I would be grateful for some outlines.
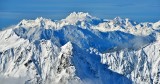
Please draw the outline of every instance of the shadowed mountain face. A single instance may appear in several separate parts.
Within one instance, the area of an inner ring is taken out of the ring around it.
[[[109,83],[116,84],[123,83],[121,84],[140,83],[159,83],[159,64],[160,60],[159,56],[159,38],[160,22],[152,23],[137,23],[128,19],[123,19],[119,17],[112,20],[100,19],[92,16],[87,13],[78,12],[80,13],[71,13],[67,18],[57,21],[53,21],[49,19],[42,18],[42,17],[35,20],[23,20],[18,24],[7,29],[0,31],[0,74],[2,77],[7,79],[3,81],[4,83],[12,78],[18,79],[24,79],[20,82],[28,84],[42,84],[46,83],[47,84],[51,83],[60,84],[111,84]]]

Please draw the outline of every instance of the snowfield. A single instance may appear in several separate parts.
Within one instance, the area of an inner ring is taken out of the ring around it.
[[[60,20],[55,20],[47,19],[40,17],[34,20],[28,20],[24,19],[16,25],[12,26],[11,27],[0,31],[0,83],[7,84],[68,84],[160,84],[160,21],[153,23],[148,22],[142,23],[138,23],[131,20],[127,18],[123,19],[118,17],[112,20],[101,19],[82,12],[73,12],[68,16],[64,19]]]

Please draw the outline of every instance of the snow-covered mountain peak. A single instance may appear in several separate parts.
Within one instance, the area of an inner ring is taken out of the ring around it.
[[[35,19],[35,22],[39,23],[44,24],[48,22],[52,22],[52,20],[51,19],[47,19],[42,17],[39,17]]]
[[[115,17],[114,20],[115,21],[122,22],[124,20],[122,18],[118,16],[119,17]]]
[[[89,13],[77,12],[78,13],[74,12],[72,13],[68,16],[65,18],[68,20],[74,20],[72,19],[76,20],[80,20],[81,21],[92,18],[91,14],[90,16]]]
[[[157,21],[159,22],[155,22],[153,25],[153,28],[156,29],[160,29],[160,21]]]
[[[72,52],[71,54],[73,47],[71,43],[72,42],[67,42],[64,46],[61,47],[63,53],[70,55],[72,55]]]
[[[121,26],[133,26],[137,25],[137,23],[133,21],[128,18],[125,18],[117,17],[112,20],[113,21],[115,25],[117,24]]]
[[[47,19],[42,17],[39,17],[35,19],[37,22],[48,20],[49,20],[51,19]]]
[[[55,25],[55,21],[54,23],[51,19],[47,19],[42,17],[39,17],[34,20],[28,20],[24,19],[19,23],[18,24],[16,27],[17,28],[23,27],[24,28],[38,28],[42,27],[47,29],[50,28],[54,28],[56,24]]]
[[[63,20],[67,22],[68,22],[68,23],[73,25],[77,24],[81,24],[83,26],[88,23],[92,23],[94,19],[95,20],[99,20],[101,19],[91,16],[89,13],[77,12],[78,13],[75,12],[71,13],[68,17],[67,15],[66,19]]]

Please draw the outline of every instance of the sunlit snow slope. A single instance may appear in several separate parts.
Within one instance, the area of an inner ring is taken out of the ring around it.
[[[56,20],[46,19],[41,17],[34,20],[23,20],[16,25],[10,27],[1,31],[0,32],[0,83],[7,84],[13,83],[18,84],[132,84],[160,84],[160,21],[153,23],[145,22],[147,23],[138,23],[128,19],[129,18],[123,19],[117,16],[115,19],[111,20],[97,18],[92,16],[87,13],[80,12],[76,13],[74,12],[64,19],[58,21]]]

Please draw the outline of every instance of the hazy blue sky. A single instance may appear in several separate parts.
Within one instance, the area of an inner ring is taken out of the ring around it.
[[[123,18],[126,17],[139,22],[149,21],[150,22],[154,22],[160,20],[160,0],[0,0],[0,28],[3,27],[5,27],[12,24],[16,24],[21,20],[24,18],[25,19],[34,19],[41,16],[47,18],[56,19],[60,19],[64,18],[72,12],[76,11],[76,12],[80,11],[83,12],[87,12],[94,16],[101,18],[106,18],[111,19],[117,16],[119,16]]]

